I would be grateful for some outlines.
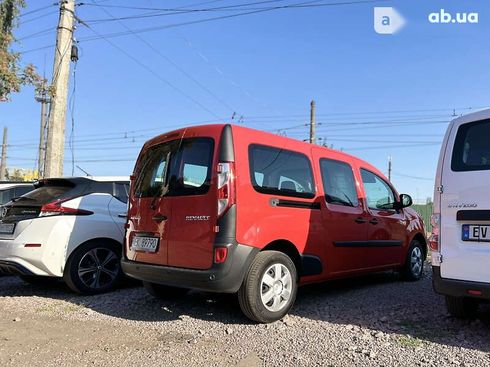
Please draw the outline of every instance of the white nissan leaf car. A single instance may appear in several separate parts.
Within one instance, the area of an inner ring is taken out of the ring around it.
[[[129,179],[112,177],[103,178],[91,177],[43,179],[35,183],[35,190],[14,199],[2,209],[0,224],[0,273],[18,275],[27,282],[38,284],[54,278],[63,278],[69,287],[78,293],[93,294],[109,291],[114,288],[122,276],[120,265],[129,186]]]

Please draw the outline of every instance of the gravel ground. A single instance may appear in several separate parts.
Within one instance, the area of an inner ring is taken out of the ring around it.
[[[62,283],[41,288],[28,285],[15,277],[0,277],[0,366],[28,365],[33,366],[85,365],[106,366],[252,366],[490,366],[490,306],[481,307],[478,320],[464,321],[454,319],[447,315],[442,297],[435,295],[432,290],[428,264],[422,281],[412,283],[399,281],[396,274],[387,273],[305,287],[300,290],[295,307],[284,320],[268,325],[251,324],[241,313],[235,297],[194,292],[179,300],[166,301],[153,299],[139,286],[126,287],[110,294],[89,297],[72,294]]]

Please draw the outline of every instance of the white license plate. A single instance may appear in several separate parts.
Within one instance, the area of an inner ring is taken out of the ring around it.
[[[15,224],[13,223],[0,223],[0,233],[3,234],[13,234],[15,229]]]
[[[490,242],[490,226],[484,225],[462,225],[462,240],[465,241]]]
[[[153,237],[145,237],[137,236],[132,239],[131,249],[135,251],[154,252],[156,252],[157,246],[158,248],[159,238]]]

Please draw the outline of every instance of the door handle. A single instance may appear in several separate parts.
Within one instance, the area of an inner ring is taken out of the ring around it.
[[[372,219],[368,222],[373,225],[374,225],[378,224],[378,220],[375,218]]]
[[[119,218],[126,218],[127,217],[127,213],[121,213],[117,215]]]
[[[152,217],[153,220],[157,222],[167,221],[166,220],[168,219],[167,216],[163,215],[156,215]]]
[[[361,217],[357,218],[355,220],[356,223],[361,224],[366,223],[367,221],[367,220]]]

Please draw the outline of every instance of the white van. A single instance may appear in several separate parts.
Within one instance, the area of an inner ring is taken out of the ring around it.
[[[474,316],[481,301],[490,299],[490,109],[457,118],[450,123],[442,145],[435,183],[434,212],[432,219],[433,233],[429,241],[433,271],[433,285],[436,292],[445,296],[447,308],[450,314],[457,317],[469,317]]]

